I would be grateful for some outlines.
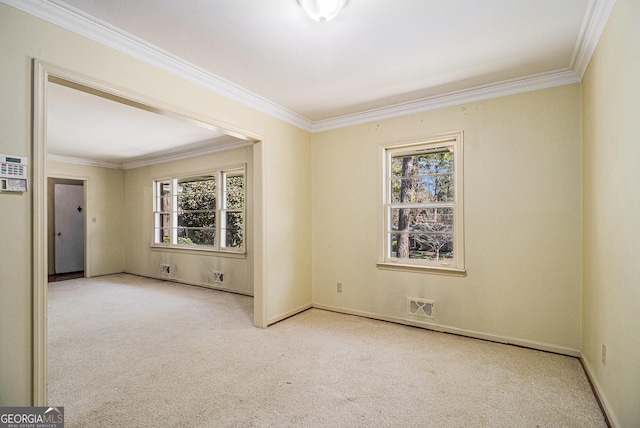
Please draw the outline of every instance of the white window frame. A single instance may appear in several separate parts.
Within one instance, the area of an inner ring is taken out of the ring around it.
[[[411,142],[384,144],[380,146],[381,195],[382,195],[380,220],[379,253],[378,268],[387,269],[415,271],[459,275],[465,275],[464,240],[464,234],[463,155],[463,132],[455,132]],[[412,154],[425,150],[434,150],[451,147],[454,153],[454,200],[446,202],[434,202],[408,205],[396,203],[392,203],[391,184],[391,158],[403,153]],[[411,208],[416,207],[435,208],[440,207],[453,209],[454,216],[453,227],[453,259],[445,261],[436,261],[420,259],[401,259],[391,256],[391,210],[400,206]]]
[[[206,172],[160,178],[153,181],[153,226],[151,247],[160,249],[219,252],[231,255],[246,255],[247,238],[246,234],[247,226],[246,206],[247,184],[246,165],[211,170]],[[178,200],[177,195],[178,183],[197,179],[204,177],[211,177],[216,179],[215,236],[215,245],[190,245],[178,243],[177,231],[178,213]],[[226,240],[226,213],[241,213],[243,222],[242,233],[242,244],[237,247],[228,247]],[[244,202],[241,209],[227,207],[227,176],[242,176],[244,180]],[[164,226],[160,225],[162,214],[169,216],[170,243],[159,242],[159,230]],[[163,211],[159,191],[161,183],[168,183],[170,190],[169,201],[170,201],[168,210]]]

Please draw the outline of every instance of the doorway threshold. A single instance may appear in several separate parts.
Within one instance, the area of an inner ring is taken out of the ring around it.
[[[48,281],[49,283],[62,281],[80,278],[84,278],[84,271],[77,271],[79,272],[74,272],[48,275]]]

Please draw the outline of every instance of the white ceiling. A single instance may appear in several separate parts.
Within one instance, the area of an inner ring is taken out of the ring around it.
[[[604,25],[615,0],[350,0],[338,17],[328,23],[319,23],[308,18],[295,0],[67,0],[41,0],[52,12],[48,15],[32,8],[31,13],[54,17],[57,23],[126,52],[149,51],[138,57],[159,63],[162,55],[168,68],[196,70],[193,80],[235,98],[278,110],[273,116],[291,116],[311,130],[315,124],[374,114],[394,106],[408,105],[455,95],[458,102],[470,102],[464,95],[517,82],[524,82],[522,91],[544,82],[548,86],[579,81],[599,35],[597,27]],[[0,0],[24,6],[37,0]],[[93,34],[85,30],[93,25]],[[68,14],[65,22],[58,17]]]
[[[47,83],[47,151],[54,158],[73,162],[94,161],[103,166],[117,167],[138,166],[154,159],[166,159],[180,156],[185,151],[193,152],[212,151],[223,148],[235,148],[249,143],[224,134],[222,131],[195,125],[191,122],[175,118],[74,89],[55,83]]]
[[[328,23],[319,23],[308,18],[295,0],[203,0],[195,1],[153,0],[65,0],[71,5],[103,21],[312,121],[318,121],[468,88],[551,71],[570,68],[583,23],[588,16],[590,0],[350,0],[338,17]]]

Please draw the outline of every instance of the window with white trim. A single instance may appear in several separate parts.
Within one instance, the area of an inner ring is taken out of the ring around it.
[[[463,212],[463,170],[462,132],[416,143],[383,147],[383,235],[380,267],[432,268],[440,270],[464,271]]]
[[[153,244],[158,246],[196,248],[221,251],[244,252],[245,224],[245,168],[236,168],[208,173],[196,176],[169,178],[154,181],[154,237]]]

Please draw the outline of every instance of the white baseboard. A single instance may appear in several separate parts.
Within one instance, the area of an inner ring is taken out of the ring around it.
[[[312,304],[306,304],[291,310],[272,318],[267,319],[267,325],[271,325],[304,311],[309,309],[313,307]]]
[[[222,286],[218,286],[207,283],[195,281],[182,280],[182,279],[169,276],[145,275],[135,273],[123,272],[128,274],[151,278],[153,279],[169,281],[178,283],[206,288],[238,294],[249,296],[253,298],[253,294],[251,293]]]
[[[417,327],[435,331],[454,334],[462,336],[485,340],[500,343],[513,345],[580,358],[581,354],[580,350],[560,346],[551,344],[504,336],[496,335],[453,327],[408,319],[404,318],[385,316],[377,314],[320,304],[315,303],[312,307],[320,309],[352,315]]]
[[[603,389],[594,373],[594,371],[588,360],[582,354],[580,359],[597,398],[606,416],[611,427],[616,428],[621,426],[617,418],[616,417]]]
[[[387,316],[361,311],[336,307],[329,305],[315,303],[313,304],[306,304],[271,318],[267,319],[267,325],[271,325],[309,309],[314,308],[390,322],[422,328],[430,330],[490,341],[500,343],[513,345],[580,358],[583,358],[580,350],[569,348],[551,344],[504,336],[463,329],[404,318]],[[155,279],[172,281],[189,285],[194,285],[224,291],[252,296],[252,294],[231,289],[193,281],[185,281],[177,278],[157,276],[151,276]]]

